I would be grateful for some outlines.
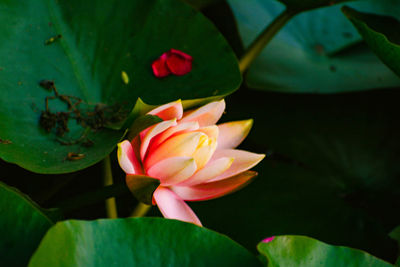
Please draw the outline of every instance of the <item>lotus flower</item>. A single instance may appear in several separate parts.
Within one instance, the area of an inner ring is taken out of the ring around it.
[[[147,114],[159,116],[163,121],[150,127],[143,131],[133,140],[126,140],[118,144],[118,160],[121,167],[127,174],[126,179],[128,184],[139,175],[144,175],[159,179],[160,183],[153,195],[153,204],[157,205],[164,217],[193,223],[201,226],[201,222],[185,201],[197,201],[213,199],[227,194],[240,188],[256,175],[256,172],[247,171],[263,159],[265,155],[235,149],[247,135],[252,125],[252,120],[237,121],[215,125],[225,110],[225,101],[221,100],[207,104],[197,109],[184,112],[181,101],[177,101],[157,107]]]

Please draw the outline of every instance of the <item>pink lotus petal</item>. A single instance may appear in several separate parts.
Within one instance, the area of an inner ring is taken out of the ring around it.
[[[219,120],[223,113],[225,109],[225,100],[220,100],[222,101],[212,102],[195,110],[184,114],[183,118],[179,121],[182,122],[196,121],[198,122],[200,127],[209,126],[209,125],[213,125]]]
[[[211,161],[219,158],[226,157],[233,157],[234,159],[233,163],[230,168],[216,178],[209,180],[212,182],[218,181],[238,174],[248,170],[258,164],[265,156],[264,154],[258,154],[246,151],[234,149],[223,149],[221,150],[217,149],[214,153]]]
[[[274,240],[275,238],[275,236],[270,236],[272,237],[268,237],[262,240],[263,243],[268,243]]]
[[[140,174],[141,172],[141,166],[136,156],[131,143],[127,140],[124,141],[118,144],[118,152],[117,150],[118,160],[119,164],[126,174]]]
[[[152,139],[152,138],[161,133],[170,127],[176,125],[176,119],[175,119],[167,121],[163,121],[152,126],[147,129],[149,130],[146,131],[144,136],[141,136],[142,142],[141,140],[140,152],[141,160],[143,161],[144,157],[145,158],[148,147]]]
[[[177,119],[177,120],[181,119],[183,114],[183,110],[181,100],[177,100],[177,101],[172,102],[158,107],[148,112],[148,114],[153,115],[155,115],[159,117],[164,121],[168,120]]]
[[[168,53],[166,52],[167,53],[163,53],[159,58],[154,61],[153,60],[152,66],[153,74],[158,78],[162,78],[167,76],[171,73],[166,64],[167,56],[168,58]]]
[[[193,132],[186,133],[180,134],[170,138],[163,143],[156,149],[150,152],[146,158],[144,162],[145,169],[148,170],[152,166],[158,162],[164,159],[172,157],[192,157],[198,146],[202,142],[203,139],[208,137],[203,133]]]
[[[214,182],[206,183],[201,184],[187,187],[185,186],[172,186],[171,189],[180,197],[185,200],[190,201],[197,201],[213,199],[227,194],[237,190],[246,184],[249,180],[257,175],[257,173],[253,171],[247,171],[245,172],[227,179],[222,180]]]
[[[161,161],[152,166],[148,169],[147,173],[150,177],[154,177],[160,179],[162,185],[165,186],[175,184],[181,182],[185,180],[193,175],[197,168],[196,164],[194,159],[190,157],[174,157],[172,158],[168,158]]]
[[[216,160],[212,161],[211,161],[203,168],[199,170],[189,179],[177,185],[182,186],[191,186],[203,183],[214,178],[218,176],[224,172],[230,167],[234,160],[234,158],[223,157]]]
[[[149,148],[149,151],[151,151],[158,147],[158,146],[169,138],[177,134],[180,134],[196,130],[200,127],[199,126],[197,122],[189,122],[185,123],[178,123],[178,125],[174,126],[171,127],[166,130],[158,135],[157,137],[153,138],[152,142]]]
[[[245,138],[248,134],[251,128],[253,123],[252,119],[248,120],[238,121],[225,123],[218,125],[219,130],[218,145],[218,149],[229,149],[236,148]]]
[[[197,225],[202,226],[201,222],[196,215],[188,205],[178,196],[173,192],[167,188],[160,186],[154,191],[153,197],[160,211],[165,218],[181,220],[182,221],[193,223]]]

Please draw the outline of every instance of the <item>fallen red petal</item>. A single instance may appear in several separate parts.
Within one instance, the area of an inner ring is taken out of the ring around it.
[[[152,67],[153,73],[156,77],[160,78],[168,76],[171,73],[166,64],[166,61],[168,57],[168,53],[163,53],[159,58],[154,61],[153,60]]]
[[[184,75],[190,72],[192,68],[192,61],[178,54],[172,53],[170,53],[167,58],[166,63],[167,66],[171,73],[180,76],[180,75]]]
[[[193,60],[192,56],[189,55],[179,50],[174,49],[170,49],[170,51],[169,51],[171,54],[175,54],[182,57],[183,58],[187,60],[191,61]]]

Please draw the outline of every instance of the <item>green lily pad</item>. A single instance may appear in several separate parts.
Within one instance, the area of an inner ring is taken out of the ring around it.
[[[59,94],[69,96],[72,102],[82,101],[77,107],[82,114],[93,114],[98,106],[97,114],[102,112],[101,108],[120,108],[124,111],[131,111],[139,96],[148,104],[158,105],[178,99],[192,99],[229,94],[239,86],[241,79],[236,58],[228,44],[210,21],[189,6],[180,1],[170,0],[149,1],[145,0],[121,1],[115,3],[93,0],[83,3],[79,1],[58,1],[31,0],[22,2],[8,1],[0,3],[0,22],[2,26],[0,32],[0,55],[2,59],[0,66],[0,138],[8,142],[1,143],[0,158],[32,171],[42,173],[65,173],[85,168],[99,161],[112,151],[124,132],[107,129],[85,129],[72,118],[67,125],[69,129],[62,138],[67,145],[60,145],[53,129],[48,133],[39,126],[39,119],[45,108],[45,98],[54,96],[54,92],[47,91],[39,86],[41,80],[53,80]],[[192,71],[184,76],[169,76],[159,80],[152,74],[151,62],[171,48],[182,50],[194,58]],[[69,112],[67,103],[54,99],[49,101],[49,108],[52,113]],[[121,77],[122,70],[129,76],[129,83],[125,83]],[[71,161],[67,153],[80,154]],[[90,141],[80,142],[83,132]],[[81,144],[92,143],[92,147],[86,147]],[[75,117],[77,113],[71,113],[70,117]]]
[[[400,23],[396,18],[385,16],[381,16],[358,12],[350,7],[343,7],[342,11],[350,20],[357,29],[371,49],[376,53],[381,60],[400,77]]]
[[[78,221],[72,220],[59,223],[49,230],[30,262],[29,266],[33,267],[38,266],[127,266],[262,266],[257,258],[242,247],[228,238],[205,228],[178,221],[158,218],[131,218],[125,219],[86,221]]]
[[[16,189],[8,186],[0,182],[0,231],[1,235],[0,244],[0,252],[1,250],[0,263],[1,266],[26,266],[31,256],[39,244],[46,231],[53,225],[53,221],[47,216],[43,210],[30,199]]]
[[[248,70],[245,81],[250,87],[262,90],[287,92],[310,93],[335,93],[364,90],[369,89],[394,87],[400,85],[400,79],[388,68],[366,47],[360,45],[356,46],[362,39],[357,31],[340,11],[341,4],[299,14],[290,20],[272,40],[253,63]],[[284,5],[275,1],[253,0],[246,1],[234,0],[228,0],[235,15],[244,44],[246,48],[266,26],[285,9]],[[400,6],[397,1],[379,1],[369,0],[347,3],[349,6],[381,14],[400,16]],[[301,4],[305,1],[295,1]]]
[[[296,267],[314,267],[318,266],[331,267],[343,266],[360,267],[389,267],[393,265],[377,258],[365,252],[347,247],[333,246],[305,236],[278,236],[268,243],[263,242],[259,243],[257,247],[260,253],[268,259],[269,267],[289,266]]]
[[[400,146],[398,139],[400,132],[398,125],[398,105],[399,93],[392,91],[379,91],[338,95],[315,95],[281,94],[252,91],[243,89],[227,99],[227,114],[222,119],[229,121],[254,118],[254,127],[240,149],[267,154],[266,158],[253,169],[260,174],[252,183],[234,194],[206,202],[189,203],[205,226],[228,235],[250,249],[262,238],[267,236],[289,234],[306,235],[336,245],[343,245],[361,249],[385,259],[393,259],[397,252],[396,245],[386,234],[400,221],[399,213],[400,185],[398,178],[400,174]]]

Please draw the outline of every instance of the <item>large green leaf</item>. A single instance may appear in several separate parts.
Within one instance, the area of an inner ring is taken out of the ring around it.
[[[87,167],[104,158],[115,146],[123,132],[102,129],[89,133],[88,137],[95,144],[89,148],[78,145],[60,145],[54,133],[47,133],[39,127],[40,112],[45,109],[44,103],[45,97],[53,95],[38,85],[40,80],[54,80],[58,93],[78,97],[83,100],[82,108],[93,110],[95,104],[120,105],[129,112],[139,96],[148,104],[160,104],[179,99],[190,99],[229,94],[237,88],[241,81],[236,59],[231,49],[222,36],[208,20],[198,12],[180,1],[172,0],[138,0],[106,1],[95,0],[85,1],[27,0],[29,1],[1,1],[0,6],[0,22],[2,26],[0,32],[0,121],[0,138],[8,141],[1,144],[0,156],[5,160],[19,165],[34,172],[47,173],[59,173],[70,172]],[[171,76],[161,79],[154,78],[150,63],[171,48],[179,49],[193,56],[193,69],[189,74],[182,76]],[[70,131],[63,139],[79,139],[84,129],[71,120],[69,124]],[[50,100],[50,110],[54,112],[67,110],[66,104],[56,100]],[[71,161],[66,158],[69,152],[85,155],[82,159]],[[120,77],[123,70],[129,75],[130,82],[126,85]],[[45,46],[45,41],[60,34],[63,36]]]
[[[396,244],[386,235],[400,220],[399,210],[400,206],[400,182],[398,178],[400,174],[400,146],[398,139],[400,132],[397,122],[399,118],[397,110],[400,92],[379,91],[338,95],[294,95],[257,92],[242,89],[227,100],[227,114],[224,119],[228,121],[254,118],[254,126],[241,149],[267,154],[266,158],[255,169],[260,174],[251,184],[234,194],[215,200],[190,204],[205,226],[226,234],[251,249],[262,237],[281,234],[297,234],[310,236],[335,245],[344,245],[365,250],[385,259],[392,259],[396,254]]]
[[[87,221],[66,221],[58,224],[50,229],[32,258],[29,266],[50,266],[54,267],[61,266],[147,266],[261,266],[257,258],[239,245],[226,237],[201,227],[178,221],[155,218],[130,218],[126,219]]]
[[[357,29],[371,49],[375,52],[382,61],[398,75],[400,76],[400,22],[395,18],[358,12],[351,8],[343,7],[343,11]]]
[[[46,231],[51,227],[53,223],[40,207],[39,207],[26,196],[17,190],[0,182],[0,237],[0,266],[26,266],[31,256],[39,244]]]
[[[334,93],[379,88],[385,88],[400,85],[400,80],[365,46],[352,46],[363,40],[340,10],[341,5],[336,5],[299,14],[292,19],[272,40],[253,63],[246,76],[246,83],[256,89],[290,92]],[[255,0],[242,1],[238,0],[228,0],[236,17],[241,35],[246,48],[268,24],[286,8],[281,4],[273,1]],[[390,0],[380,1],[368,0],[348,3],[347,5],[369,11],[396,16],[400,16],[400,6],[397,1]],[[301,3],[305,1],[295,1]]]
[[[362,251],[346,247],[333,246],[305,236],[278,236],[268,243],[262,242],[258,244],[258,251],[268,259],[269,267],[291,266],[292,267],[314,267],[318,266],[331,267],[343,266],[350,267],[387,267],[394,266],[390,264]]]

